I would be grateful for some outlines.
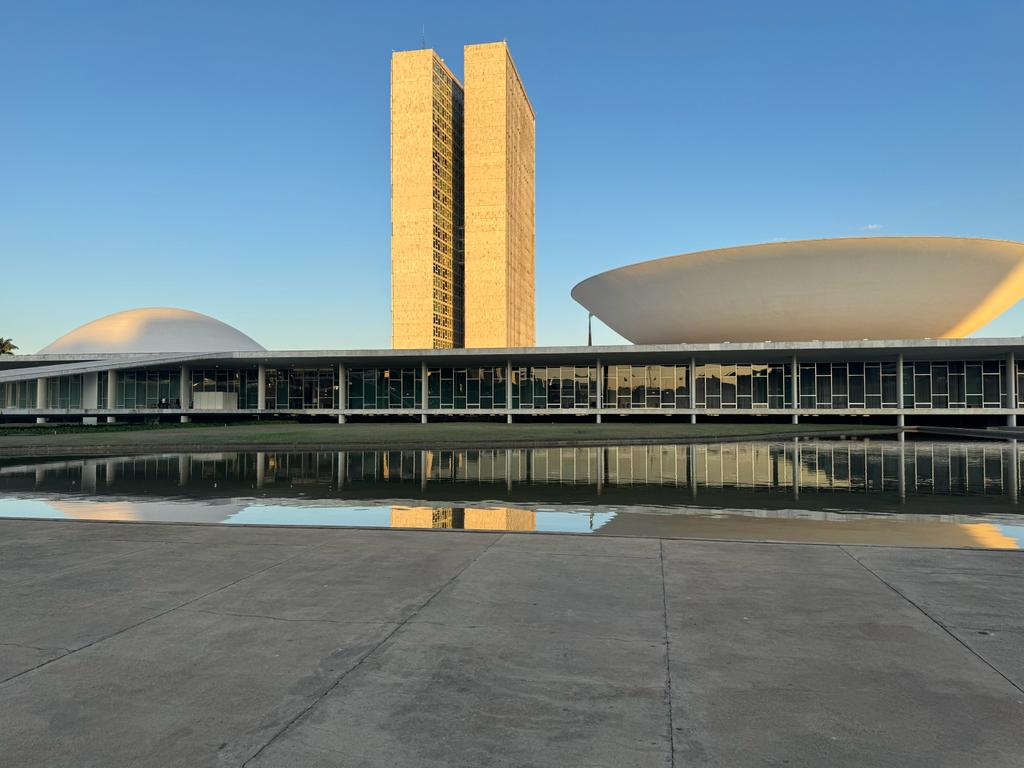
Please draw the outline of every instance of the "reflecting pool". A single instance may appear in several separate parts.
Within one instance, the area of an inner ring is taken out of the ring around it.
[[[222,452],[72,459],[0,459],[0,516],[128,521],[545,531],[813,542],[1016,548],[1024,544],[1024,521],[1018,513],[1022,455],[1016,443],[852,440],[802,440],[607,447],[309,452]]]

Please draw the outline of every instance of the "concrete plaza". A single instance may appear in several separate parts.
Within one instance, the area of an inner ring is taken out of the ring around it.
[[[0,763],[4,766],[608,766],[1020,766],[1024,752],[1024,553],[573,536],[1,520],[0,535]]]

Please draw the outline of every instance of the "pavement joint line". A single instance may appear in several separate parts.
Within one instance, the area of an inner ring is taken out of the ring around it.
[[[931,614],[897,587],[890,583],[874,570],[841,545],[840,549],[884,585],[916,609],[931,621],[946,634],[1013,687],[1020,694],[1024,695],[1024,688],[1004,673],[980,653],[955,634],[950,628],[939,619]]]
[[[675,768],[675,742],[674,719],[672,700],[672,686],[670,654],[671,650],[667,601],[667,586],[665,577],[664,552],[663,542],[659,541],[659,559],[662,593],[664,630],[665,664],[665,697],[667,709],[669,744],[669,762],[670,768]]]
[[[65,655],[72,652],[71,650],[63,647],[43,647],[11,642],[0,642],[0,647],[9,647],[46,652],[61,652]]]
[[[375,645],[348,669],[344,671],[320,694],[313,699],[310,703],[282,725],[262,746],[240,764],[240,768],[244,768],[257,758],[271,745],[340,685],[346,677],[357,669],[380,649],[416,616],[494,546],[504,536],[498,536],[487,544],[482,550],[428,597],[404,619],[395,626]]]
[[[135,623],[103,636],[54,658],[46,660],[28,669],[23,670],[0,681],[0,687],[21,677],[50,664],[92,647],[107,640],[120,635],[211,595],[233,586],[245,580],[270,570],[312,550],[317,549],[325,545],[321,544],[307,547],[277,562],[247,574],[235,580],[155,614],[145,618]]]

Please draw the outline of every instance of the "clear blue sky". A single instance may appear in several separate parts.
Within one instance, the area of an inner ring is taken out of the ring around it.
[[[585,343],[586,313],[568,297],[572,284],[594,273],[634,261],[704,248],[773,240],[868,234],[943,234],[1024,240],[1024,2],[1001,2],[638,2],[388,3],[298,2],[7,2],[0,16],[0,332],[31,352],[78,324],[120,309],[156,305],[180,306],[218,316],[272,348],[360,348],[389,346],[388,61],[392,50],[421,47],[421,34],[461,74],[462,44],[507,39],[537,113],[537,259],[538,343]],[[987,329],[989,334],[1024,334],[1024,307],[1017,307]],[[612,342],[616,335],[595,323],[595,342]]]

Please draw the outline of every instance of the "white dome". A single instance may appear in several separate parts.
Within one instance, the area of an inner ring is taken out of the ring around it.
[[[265,351],[263,347],[242,332],[212,317],[186,310],[174,308],[142,308],[115,313],[83,325],[63,336],[41,350],[40,354],[115,353],[212,352]]]

